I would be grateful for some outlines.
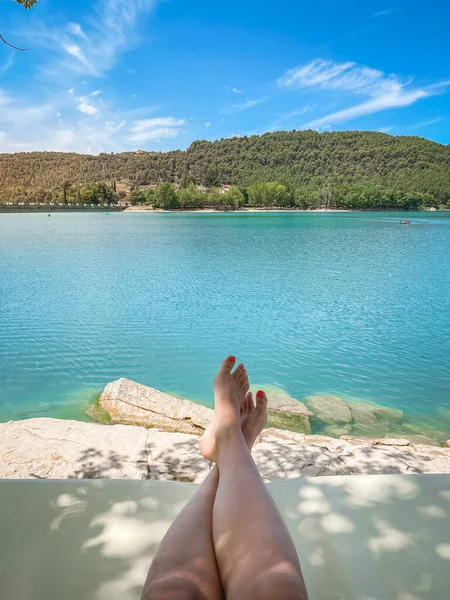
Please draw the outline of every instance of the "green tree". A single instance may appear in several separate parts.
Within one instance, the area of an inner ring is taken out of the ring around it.
[[[129,194],[126,199],[127,200],[129,204],[134,205],[144,204],[147,200],[147,196],[145,191],[141,189],[133,189]]]
[[[96,182],[92,183],[86,184],[79,188],[79,198],[82,204],[99,204],[108,203],[108,204],[117,202],[118,196],[103,182]]]
[[[158,185],[155,191],[155,201],[156,205],[166,210],[176,208],[178,203],[176,194],[174,188],[169,182],[165,181]]]
[[[36,5],[38,1],[39,0],[14,0],[16,3],[22,5],[25,9],[29,9]]]
[[[191,183],[188,187],[184,188],[180,188],[178,192],[178,201],[180,208],[184,209],[201,208],[204,204],[204,199],[205,195],[195,185]]]
[[[225,194],[225,200],[228,206],[233,209],[236,209],[243,205],[245,200],[244,195],[241,191],[237,186],[231,186]]]
[[[155,189],[148,189],[146,193],[145,204],[149,205],[153,205],[155,201]]]
[[[224,196],[218,188],[214,187],[209,190],[206,194],[206,207],[213,208],[217,210],[223,210],[223,204]]]
[[[269,182],[265,183],[261,183],[248,187],[248,197],[249,205],[264,207],[284,207],[290,205],[292,197],[290,191],[283,185],[277,182]]]
[[[324,208],[328,210],[331,206],[332,198],[332,191],[330,187],[326,186],[320,190],[319,191],[319,201],[320,205],[324,206]]]
[[[72,185],[71,182],[66,180],[66,181],[63,182],[62,191],[63,189],[63,202],[66,206],[67,202],[67,197],[68,193],[71,188]]]
[[[256,206],[295,206],[306,209],[318,206],[320,192],[328,187],[332,190],[332,206],[337,208],[382,210],[391,208],[412,210],[413,206],[450,207],[450,147],[419,137],[393,136],[376,132],[344,131],[319,133],[315,131],[290,131],[247,137],[195,142],[185,151],[146,153],[144,157],[131,152],[93,156],[54,152],[36,152],[0,155],[0,199],[13,202],[15,189],[25,188],[30,198],[34,198],[44,190],[52,195],[53,201],[62,202],[62,185],[68,179],[82,186],[103,181],[117,181],[117,190],[131,183],[136,187],[172,180],[183,181],[183,187],[190,187],[186,174],[196,182],[206,182],[214,187],[223,180],[240,188],[249,204]],[[209,197],[202,193],[200,205],[204,205]],[[226,201],[222,195],[215,207]],[[195,201],[191,197],[184,205]]]
[[[203,182],[204,180],[204,185],[209,188],[217,187],[219,184],[219,179],[218,170],[217,166],[213,165],[215,166],[210,166],[207,170]]]
[[[181,177],[180,182],[180,188],[188,188],[190,185],[194,183],[193,179],[192,178],[188,173],[184,172]]]

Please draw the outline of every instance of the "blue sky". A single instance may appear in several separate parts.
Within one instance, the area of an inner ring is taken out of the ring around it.
[[[384,131],[396,135],[418,135],[446,144],[450,143],[450,45],[448,41],[450,6],[446,1],[391,0],[345,1],[317,0],[310,2],[279,0],[275,3],[250,0],[220,2],[193,0],[40,0],[35,8],[27,12],[11,0],[0,0],[1,33],[11,42],[31,49],[23,54],[0,44],[0,152],[55,150],[90,153],[126,151],[136,149],[156,150],[185,149],[193,140],[259,134],[269,131],[312,128],[321,131],[352,129]]]

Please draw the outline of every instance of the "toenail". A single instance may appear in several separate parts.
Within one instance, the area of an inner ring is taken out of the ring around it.
[[[233,356],[229,356],[228,359],[228,361],[233,363],[236,362],[236,358]]]
[[[259,398],[263,398],[264,396],[264,392],[260,390],[258,390],[256,396]]]

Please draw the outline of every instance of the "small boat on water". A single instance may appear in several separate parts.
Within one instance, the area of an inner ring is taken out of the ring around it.
[[[411,224],[410,220],[406,219],[401,221],[400,220],[400,224],[409,224],[407,225]]]

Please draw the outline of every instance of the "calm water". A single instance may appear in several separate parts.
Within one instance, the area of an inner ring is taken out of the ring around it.
[[[231,352],[246,362],[253,382],[281,387],[297,398],[316,393],[332,393],[372,400],[402,409],[411,415],[434,415],[438,406],[450,407],[450,213],[418,213],[411,215],[413,226],[400,226],[398,222],[405,214],[181,214],[99,214],[0,215],[0,421],[37,415],[82,417],[85,406],[106,383],[121,376],[211,404],[211,380],[221,358]]]

